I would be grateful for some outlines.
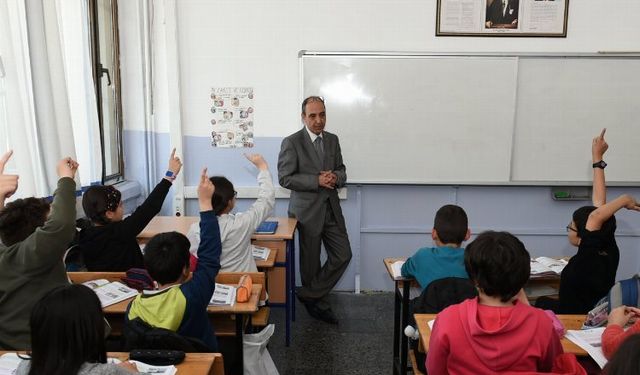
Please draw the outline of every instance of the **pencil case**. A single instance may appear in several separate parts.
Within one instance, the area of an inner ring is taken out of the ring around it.
[[[252,278],[248,275],[243,275],[240,279],[237,287],[236,296],[236,301],[241,303],[248,301],[251,295],[252,285]]]

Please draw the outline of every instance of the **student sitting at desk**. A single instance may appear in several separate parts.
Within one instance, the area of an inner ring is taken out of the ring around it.
[[[462,242],[468,240],[471,232],[468,228],[468,219],[466,213],[461,207],[454,205],[445,205],[439,209],[435,215],[434,224],[431,235],[436,247],[425,247],[420,249],[404,263],[401,270],[402,276],[415,278],[423,290],[427,288],[430,283],[438,279],[450,277],[468,278],[464,265],[464,250],[461,246]]]
[[[173,148],[169,161],[166,175],[156,186],[143,203],[128,217],[123,219],[124,215],[124,210],[120,192],[112,186],[90,186],[83,196],[82,203],[85,214],[91,221],[94,226],[81,230],[79,237],[79,245],[88,271],[126,271],[131,268],[144,268],[144,262],[136,237],[159,212],[173,181],[179,172],[182,166],[180,159],[176,156]]]
[[[198,198],[200,210],[200,218],[201,238],[199,250],[200,259],[196,268],[189,280],[189,242],[185,235],[176,232],[162,233],[155,236],[149,241],[145,248],[144,263],[150,275],[157,284],[157,290],[144,292],[133,300],[126,315],[125,327],[130,324],[136,324],[133,320],[138,318],[150,326],[162,328],[202,341],[212,352],[219,352],[214,330],[207,315],[207,307],[215,289],[215,279],[220,269],[220,257],[221,247],[218,223],[212,208],[211,201],[215,188],[203,169],[198,188]],[[135,347],[136,343],[127,343]]]
[[[31,313],[30,321],[31,331],[31,345],[30,359],[22,361],[17,370],[16,375],[32,375],[37,374],[60,375],[115,375],[144,374],[137,371],[135,364],[124,362],[117,364],[107,363],[107,355],[105,347],[105,326],[101,304],[96,294],[88,287],[81,285],[68,285],[58,287],[52,290],[36,303]]]
[[[572,257],[562,271],[559,292],[559,299],[554,299],[547,297],[541,297],[536,302],[537,307],[554,311],[557,314],[586,314],[610,289],[614,285],[620,256],[618,247],[615,238],[616,222],[614,214],[623,207],[632,210],[640,210],[634,198],[628,195],[624,195],[606,204],[606,191],[603,155],[609,147],[604,138],[605,128],[600,135],[594,138],[592,144],[593,176],[593,206],[584,206],[576,210],[567,228],[569,242],[578,248],[577,254]]]
[[[213,209],[218,218],[222,248],[220,263],[222,272],[258,272],[252,253],[251,237],[257,228],[272,212],[275,206],[275,192],[270,171],[266,162],[260,154],[245,154],[246,158],[258,168],[259,172],[257,177],[260,190],[257,199],[249,209],[242,213],[232,214],[236,201],[236,192],[232,183],[225,177],[215,176],[210,179],[216,187],[212,201]],[[197,223],[191,226],[188,235],[191,245],[190,251],[197,257],[196,251],[199,245],[200,231]]]
[[[471,280],[476,284],[480,296],[449,307],[438,314],[431,334],[427,357],[427,371],[429,375],[460,374],[478,375],[500,373],[510,371],[547,372],[551,370],[555,357],[563,352],[560,340],[551,321],[543,311],[529,305],[522,289],[530,275],[530,257],[522,242],[507,232],[483,232],[465,249],[465,266]]]
[[[34,305],[44,294],[58,286],[67,285],[68,281],[62,258],[75,232],[75,192],[76,184],[73,180],[79,164],[70,158],[64,158],[57,164],[57,173],[60,178],[50,206],[44,199],[33,198],[18,199],[6,205],[0,212],[0,289],[0,349],[24,350],[30,348],[29,325],[29,316]],[[4,198],[17,189],[17,180],[7,185],[2,171],[9,154],[5,154],[0,163],[0,201],[4,202]]]

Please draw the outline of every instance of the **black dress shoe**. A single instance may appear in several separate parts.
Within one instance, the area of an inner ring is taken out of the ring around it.
[[[316,309],[317,317],[314,317],[317,319],[325,322],[331,324],[337,325],[339,322],[338,318],[335,315],[331,309],[330,308],[328,309],[322,310]]]

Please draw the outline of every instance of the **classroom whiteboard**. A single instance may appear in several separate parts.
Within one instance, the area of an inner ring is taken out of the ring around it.
[[[345,54],[301,52],[302,96],[319,95],[325,97],[327,109],[327,130],[339,135],[349,183],[461,184],[468,185],[550,184],[589,184],[591,180],[590,153],[591,138],[603,127],[608,127],[607,139],[611,147],[607,155],[607,180],[614,184],[632,184],[640,181],[640,58],[635,56],[613,57],[588,56],[418,55]]]

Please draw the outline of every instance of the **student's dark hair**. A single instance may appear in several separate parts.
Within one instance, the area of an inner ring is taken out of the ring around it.
[[[578,237],[583,238],[586,233],[586,225],[588,218],[591,213],[598,208],[594,206],[582,206],[573,212],[572,219],[576,227]],[[612,215],[610,218],[603,223],[600,230],[604,233],[608,233],[613,234],[616,229],[616,221],[615,216]]]
[[[82,200],[82,205],[86,216],[94,223],[102,225],[107,225],[110,221],[105,215],[108,210],[112,212],[116,210],[121,200],[121,193],[115,188],[111,186],[96,185],[90,187],[84,192]]]
[[[323,107],[325,103],[323,98],[319,96],[309,96],[303,100],[301,107],[301,113],[304,115],[306,115],[306,105],[311,102],[321,102],[323,105]]]
[[[229,203],[235,196],[235,192],[233,184],[225,177],[221,176],[214,176],[209,178],[215,187],[215,190],[211,200],[214,213],[218,216],[222,213]]]
[[[465,239],[468,229],[468,219],[466,213],[461,207],[454,205],[445,205],[440,208],[435,215],[434,224],[434,228],[437,232],[439,240],[444,244],[455,244],[460,245]]]
[[[640,374],[640,348],[640,334],[633,334],[625,339],[614,354],[610,361],[607,364],[602,373],[608,375],[635,375]]]
[[[487,295],[493,297],[500,297],[502,302],[507,302],[516,295],[529,279],[530,271],[530,256],[524,245],[518,238],[507,232],[500,232],[488,231],[482,233],[465,248],[464,260],[466,270],[471,280]]]
[[[186,236],[177,232],[167,232],[158,234],[151,238],[145,247],[144,260],[145,267],[152,279],[161,284],[166,284],[176,282],[180,277],[185,267],[189,268],[190,254],[189,250],[190,243]]]
[[[83,363],[106,363],[105,333],[102,309],[99,299],[91,289],[83,285],[78,284],[58,287],[48,292],[37,302],[32,310],[30,318],[31,336],[31,358],[29,375],[62,375],[77,374]]]
[[[29,197],[31,198],[19,199],[7,204],[0,212],[0,240],[4,245],[9,246],[24,240],[36,230],[36,228],[43,226],[46,220],[50,207],[49,203],[45,200],[41,198]]]

